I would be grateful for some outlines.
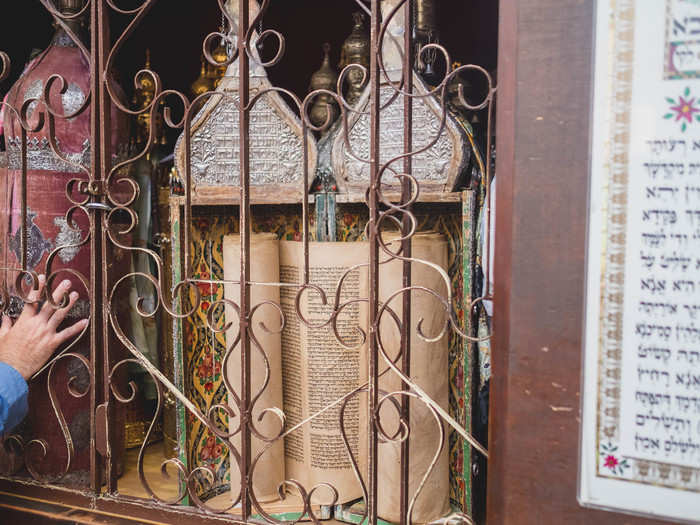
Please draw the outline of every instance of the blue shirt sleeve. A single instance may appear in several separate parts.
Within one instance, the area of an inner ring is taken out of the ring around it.
[[[27,383],[18,371],[6,363],[0,362],[0,435],[10,431],[21,422],[27,413],[28,409],[28,403],[27,399],[28,389]]]

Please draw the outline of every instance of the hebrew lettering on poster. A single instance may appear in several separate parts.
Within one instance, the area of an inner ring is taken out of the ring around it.
[[[700,289],[700,0],[610,0],[598,2],[596,29],[595,85],[587,284],[582,433],[579,499],[583,505],[691,521],[700,519]]]

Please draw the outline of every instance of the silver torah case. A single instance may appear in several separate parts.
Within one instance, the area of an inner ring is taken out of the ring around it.
[[[226,73],[216,91],[225,95],[212,95],[194,118],[190,129],[191,141],[191,158],[190,162],[193,200],[201,204],[239,198],[240,176],[240,143],[239,110],[236,105],[239,99],[239,65],[237,60],[228,66]],[[300,202],[303,195],[304,146],[302,122],[276,91],[268,91],[257,99],[250,110],[250,193],[252,202]],[[250,61],[250,100],[259,93],[273,88],[264,69],[260,66],[255,44],[257,33],[253,33],[250,46],[254,55]],[[313,178],[318,157],[316,142],[311,132],[307,132],[307,154],[309,184]],[[186,165],[184,134],[178,139],[175,150],[175,165],[180,176],[184,178]],[[250,20],[257,15],[259,8],[257,0],[250,0]],[[234,23],[232,33],[236,34],[238,15],[236,9],[230,8]]]
[[[412,156],[412,175],[419,181],[421,193],[440,193],[453,191],[469,164],[471,151],[467,137],[464,131],[447,109],[442,106],[435,96],[426,95],[431,91],[417,73],[413,71],[414,94],[413,103],[413,152],[422,149],[433,141],[440,134],[434,145],[425,151]],[[336,125],[330,151],[330,163],[337,182],[339,192],[349,194],[349,200],[363,200],[370,178],[369,168],[370,146],[370,90],[367,86],[353,111],[347,111],[350,151],[347,146],[342,125]],[[383,58],[386,74],[381,73],[380,99],[382,107],[396,94],[396,90],[402,78],[404,18],[402,7],[392,18],[383,43]],[[404,153],[403,135],[404,125],[404,97],[399,94],[391,104],[380,111],[380,135],[381,147],[380,166]],[[390,169],[382,177],[382,185],[386,191],[399,190],[401,182]],[[382,4],[383,15],[387,17],[397,0],[388,0]],[[390,166],[397,173],[403,173],[403,160],[398,160]],[[445,121],[442,131],[443,112]]]

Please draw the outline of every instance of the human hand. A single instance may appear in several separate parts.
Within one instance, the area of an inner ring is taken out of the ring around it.
[[[80,295],[74,291],[69,294],[69,301],[64,307],[55,309],[47,300],[40,309],[37,304],[26,303],[21,314],[14,324],[7,315],[3,315],[0,327],[0,360],[13,367],[27,380],[46,363],[58,346],[81,332],[88,325],[88,319],[83,319],[60,331],[56,331]],[[64,280],[58,285],[53,293],[53,302],[59,305],[70,290],[72,282]],[[30,292],[28,296],[29,301],[37,301],[41,298],[46,282],[45,276],[40,274],[38,288]]]

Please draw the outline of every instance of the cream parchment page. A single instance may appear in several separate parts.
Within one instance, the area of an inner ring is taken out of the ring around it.
[[[267,408],[283,408],[282,382],[281,319],[279,310],[271,305],[261,305],[252,318],[252,331],[268,359],[270,376],[268,385],[255,404],[252,415],[256,427],[262,435],[269,437],[277,436],[283,423],[271,413],[258,420],[260,413]],[[253,461],[265,447],[269,447],[255,465],[253,476],[253,491],[259,502],[266,502],[279,499],[277,488],[285,478],[283,438],[270,446],[253,434],[251,448],[251,457]],[[250,278],[252,282],[267,283],[279,283],[279,241],[274,233],[252,234],[250,245]],[[228,281],[240,281],[240,235],[224,236],[223,250],[224,278]],[[261,389],[266,375],[264,360],[259,349],[251,341],[251,395],[255,396]],[[278,286],[250,285],[250,308],[268,301],[280,305],[280,290]],[[236,345],[230,358],[228,372],[233,387],[240,396],[241,386],[240,345]],[[231,343],[239,332],[238,317],[233,308],[226,305],[226,322],[233,323],[226,334],[227,345]],[[235,498],[240,491],[240,471],[233,456],[231,462],[231,491]],[[238,305],[240,301],[240,287],[236,284],[225,284],[225,297]],[[233,401],[228,401],[237,417],[240,411]],[[233,438],[234,444],[240,448],[240,433]],[[238,426],[239,417],[229,423]],[[269,332],[262,328],[261,323],[265,324]]]
[[[422,332],[427,337],[435,337],[440,333],[448,317],[442,303],[435,297],[424,291],[411,291],[411,324],[409,328],[411,351],[411,379],[444,409],[448,410],[448,332],[436,342],[427,342],[418,335],[417,325],[422,318]],[[410,437],[409,498],[413,497],[440,445],[439,429],[432,413],[423,402],[410,398]],[[381,518],[395,523],[400,520],[400,444],[395,442],[381,443],[378,448],[378,513]],[[449,465],[446,427],[445,439],[436,465],[420,494],[413,510],[413,522],[424,523],[441,517],[449,513]],[[447,265],[447,241],[442,234],[427,232],[412,236],[412,257],[434,263],[446,271]],[[402,287],[403,262],[398,259],[379,265],[379,302],[384,303]],[[431,289],[446,299],[447,293],[445,281],[435,269],[424,264],[415,262],[411,264],[412,285]],[[396,324],[386,312],[380,322],[381,340],[390,358],[396,358],[400,348],[400,335]],[[380,420],[389,436],[398,429],[398,413],[387,399],[380,412]],[[386,393],[401,390],[401,380],[393,371],[389,371],[380,380],[380,389]],[[401,320],[403,294],[398,294],[388,305]],[[387,244],[399,234],[386,234],[382,237]],[[395,242],[387,246],[393,253],[398,250]],[[385,360],[380,357],[380,371],[387,367]],[[380,261],[387,260],[383,252]],[[394,396],[400,402],[401,396]]]
[[[365,383],[367,375],[366,342],[358,348],[347,349],[338,342],[330,325],[322,327],[310,327],[301,322],[296,312],[295,303],[298,287],[282,287],[281,304],[286,317],[286,324],[282,335],[284,408],[289,429]],[[361,487],[355,476],[341,436],[339,421],[340,407],[339,403],[285,437],[286,478],[298,480],[307,490],[319,483],[329,483],[338,491],[339,503],[362,497]],[[318,325],[328,320],[331,314],[338,282],[349,267],[367,263],[368,244],[360,242],[346,243],[312,243],[310,247],[310,283],[321,287],[327,295],[328,305],[322,305],[320,294],[313,290],[307,290],[301,295],[300,310],[310,325]],[[362,439],[366,432],[366,394],[353,396],[345,409],[344,422],[351,447],[363,473],[366,465],[366,440]],[[303,242],[280,241],[280,281],[288,283],[301,283],[303,275]],[[346,343],[361,344],[356,328],[366,329],[367,310],[365,302],[355,302],[343,310],[337,321],[338,333]],[[341,302],[366,297],[367,270],[364,266],[348,274],[341,291]],[[322,503],[330,502],[330,491],[321,489],[312,501]]]

